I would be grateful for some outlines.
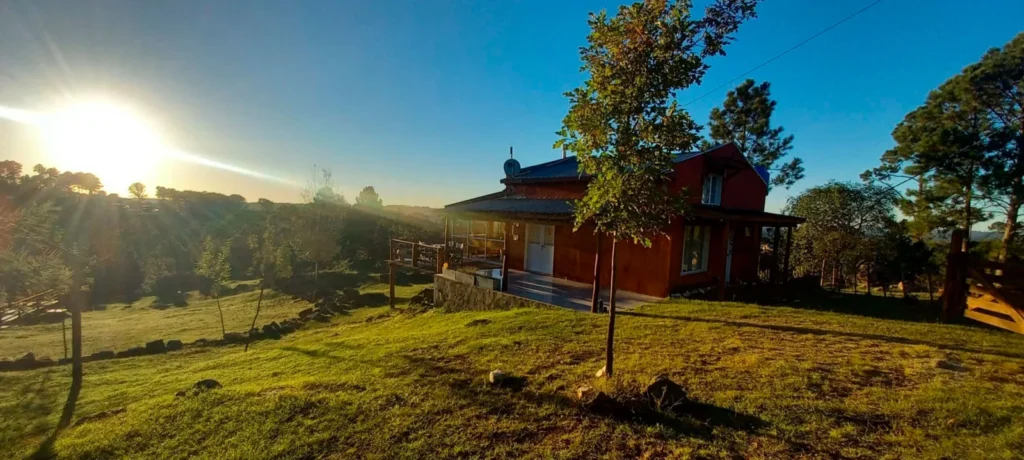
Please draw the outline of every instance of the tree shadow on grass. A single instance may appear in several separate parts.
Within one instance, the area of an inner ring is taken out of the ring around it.
[[[619,315],[659,319],[666,319],[682,321],[717,324],[739,327],[750,327],[776,331],[825,336],[838,336],[882,341],[890,343],[913,345],[924,345],[944,350],[983,354],[1020,359],[1024,359],[1024,353],[1004,352],[996,350],[989,350],[946,344],[924,340],[912,339],[888,335],[851,332],[796,326],[779,325],[740,321],[702,318],[687,316],[665,315],[631,311],[620,311]]]
[[[468,378],[469,375],[485,375],[485,371],[468,368],[466,360],[458,357],[446,357],[434,358],[410,355],[398,355],[407,365],[401,372],[416,375],[418,379],[444,386],[459,399],[478,407],[484,407],[489,414],[515,414],[517,400],[537,406],[553,406],[568,411],[577,411],[586,416],[610,420],[638,427],[664,426],[680,437],[697,437],[708,439],[712,437],[715,429],[722,427],[753,433],[760,431],[768,426],[767,422],[758,417],[711,404],[695,401],[682,405],[674,412],[653,409],[644,396],[621,397],[610,404],[591,406],[562,393],[530,390],[528,377],[514,376],[510,385],[484,385],[481,379]]]
[[[795,281],[790,284],[741,286],[730,288],[728,295],[731,300],[765,306],[779,306],[810,310],[832,312],[883,319],[914,322],[936,322],[940,319],[941,306],[936,302],[892,296],[886,297],[882,296],[823,290],[816,285],[809,285],[803,282]]]
[[[46,438],[33,454],[30,458],[37,459],[50,459],[56,457],[53,447],[60,433],[70,425],[81,390],[81,384],[77,384],[73,383],[69,389],[68,397],[62,410],[62,413],[57,425],[51,435]]]

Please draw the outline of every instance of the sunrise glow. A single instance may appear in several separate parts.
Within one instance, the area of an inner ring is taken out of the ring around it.
[[[47,153],[57,165],[66,170],[91,172],[97,175],[108,190],[121,191],[129,184],[144,177],[164,160],[166,147],[157,131],[136,112],[112,102],[97,99],[76,102],[44,116],[38,123]]]

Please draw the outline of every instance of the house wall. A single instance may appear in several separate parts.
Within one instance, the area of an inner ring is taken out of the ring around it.
[[[707,271],[681,275],[684,221],[676,219],[664,235],[652,238],[652,247],[648,248],[629,242],[619,242],[617,262],[617,288],[654,296],[666,296],[675,288],[710,285],[724,275],[725,261],[725,248],[721,222],[709,222],[701,224],[712,226]],[[588,225],[573,233],[571,225],[556,225],[553,277],[592,284],[596,243],[593,227]],[[763,210],[768,187],[752,168],[727,173],[723,184],[722,203],[723,208]],[[677,193],[685,187],[688,191],[688,203],[700,204],[704,176],[710,172],[708,157],[742,160],[741,153],[732,145],[674,165],[674,173],[670,189]],[[756,279],[761,230],[753,225],[735,225],[731,280],[751,281]],[[586,191],[586,182],[578,181],[506,185],[511,194],[534,198],[582,199]],[[510,226],[513,235],[507,248],[510,269],[525,270],[526,223]],[[605,235],[602,239],[601,285],[609,286],[611,239]]]
[[[662,297],[667,296],[671,287],[668,252],[671,247],[671,241],[665,236],[653,238],[651,249],[626,241],[620,241],[617,248],[617,288],[638,293]],[[572,225],[555,225],[555,244],[552,277],[585,283],[593,283],[594,262],[597,240],[593,226],[587,225],[573,233]],[[602,261],[599,271],[602,285],[607,287],[610,280],[611,239],[606,235],[601,238]],[[510,254],[525,250],[525,242],[512,242]],[[522,259],[510,257],[510,268],[523,267]],[[519,226],[524,229],[525,224]]]
[[[730,145],[674,165],[674,176],[670,188],[673,192],[678,193],[685,188],[688,192],[687,201],[692,204],[697,204],[701,202],[704,178],[709,173],[722,173],[722,171],[713,171],[707,161],[708,157],[744,161],[741,153],[735,147]],[[739,171],[731,170],[725,174],[722,190],[721,206],[725,208],[740,209],[747,209],[763,211],[767,194],[767,186],[754,169],[750,168],[745,168]]]
[[[525,266],[524,262],[525,260],[526,224],[521,222],[511,222],[506,224],[506,230],[512,232],[506,241],[506,252],[508,259],[508,265],[510,269],[523,271]]]
[[[726,208],[737,209],[747,209],[763,211],[767,194],[767,187],[765,183],[753,169],[744,169],[740,171],[733,171],[725,177],[722,189],[722,200],[721,205]]]

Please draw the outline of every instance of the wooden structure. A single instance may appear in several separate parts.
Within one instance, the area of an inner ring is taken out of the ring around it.
[[[616,247],[617,289],[657,297],[667,297],[673,290],[717,286],[720,298],[725,298],[725,287],[732,283],[757,281],[763,227],[777,228],[776,238],[780,237],[784,228],[794,228],[805,221],[799,217],[764,212],[768,179],[767,172],[755,170],[734,144],[726,144],[706,151],[676,155],[668,175],[670,193],[685,193],[690,208],[685,215],[676,217],[661,235],[651,236],[651,246],[647,247],[628,241],[618,241]],[[447,205],[444,211],[460,225],[450,225],[446,238],[473,250],[470,255],[484,254],[481,262],[503,263],[509,270],[529,272],[592,285],[594,294],[610,283],[612,238],[607,235],[599,239],[590,223],[575,229],[571,202],[584,197],[590,177],[580,174],[576,157],[569,157],[522,168],[512,159],[507,162],[502,191]],[[788,270],[788,260],[782,273],[773,273],[773,280],[784,281]],[[491,245],[502,247],[502,259],[489,255],[497,253]],[[775,241],[775,248],[790,244],[791,236],[785,241]]]
[[[961,315],[974,320],[1022,334],[1024,334],[1024,265],[971,259],[968,253],[963,251],[963,230],[955,230],[953,234],[947,262],[947,274],[943,297],[943,319],[950,320]]]
[[[438,244],[428,244],[420,242],[414,242],[391,238],[390,243],[388,265],[389,263],[389,305],[392,309],[395,305],[395,285],[396,269],[400,267],[414,270],[424,273],[436,274],[442,272],[445,261],[445,246]]]

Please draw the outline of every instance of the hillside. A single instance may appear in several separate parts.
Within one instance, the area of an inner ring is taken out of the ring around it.
[[[164,355],[85,364],[86,383],[75,410],[76,425],[59,434],[51,452],[66,458],[270,458],[591,457],[832,458],[1010,458],[1024,451],[1024,339],[1012,334],[974,327],[920,323],[808,310],[680,301],[643,307],[620,315],[617,332],[617,378],[608,382],[592,377],[602,362],[606,317],[563,310],[518,310],[501,312],[389,314],[386,308],[362,308],[327,325],[308,328],[277,341],[260,341],[246,354],[238,347],[193,349]],[[23,456],[35,452],[54,428],[70,381],[66,366],[0,375],[0,444]],[[622,401],[634,400],[651,378],[662,373],[684,386],[694,402],[679,414],[642,412],[609,414],[585,409],[575,398],[576,388],[590,384]],[[522,388],[495,388],[484,381],[493,368],[526,378]],[[178,398],[174,394],[207,377],[218,380],[224,388]]]

